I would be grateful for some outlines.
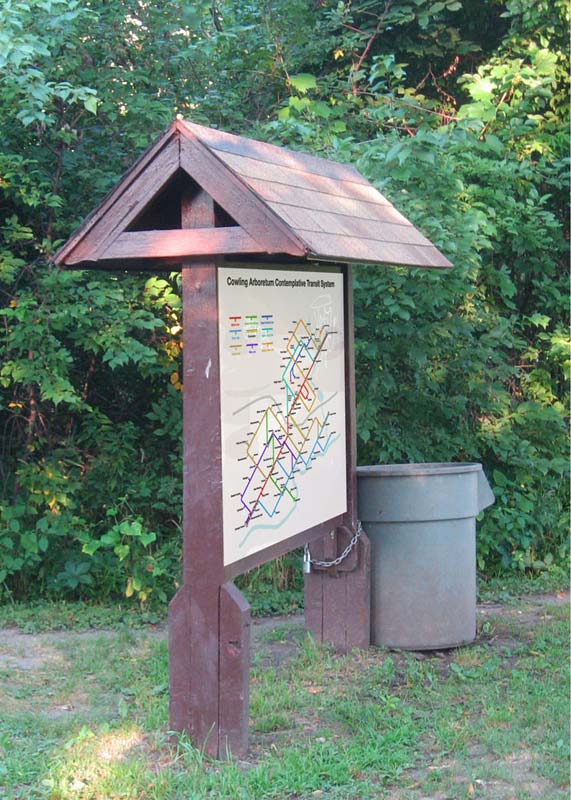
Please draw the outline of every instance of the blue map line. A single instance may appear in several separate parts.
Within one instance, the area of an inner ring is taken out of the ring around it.
[[[323,423],[319,428],[315,442],[307,458],[304,458],[300,452],[296,457],[287,444],[283,442],[273,433],[264,448],[257,462],[252,468],[251,473],[241,497],[242,504],[247,511],[250,511],[244,499],[250,485],[259,468],[261,462],[270,446],[273,438],[281,447],[285,446],[290,453],[292,461],[291,469],[288,473],[280,460],[278,463],[283,472],[286,479],[285,483],[275,504],[273,510],[266,507],[266,503],[261,498],[258,502],[261,507],[268,517],[271,518],[275,515],[284,496],[288,490],[288,483],[294,479],[294,474],[299,461],[303,464],[306,470],[308,468],[315,452],[319,449],[324,455],[330,445],[334,441],[333,434],[329,434],[325,443],[323,444],[318,440],[326,425],[330,414],[328,413]],[[294,480],[295,490],[297,494],[297,486]]]
[[[250,528],[248,532],[240,542],[240,547],[242,547],[253,533],[261,530],[262,531],[266,532],[269,530],[279,530],[289,519],[296,509],[296,505],[294,503],[287,515],[280,520],[280,522],[274,525],[260,524]]]
[[[282,517],[278,523],[273,525],[261,524],[256,525],[249,529],[238,545],[241,547],[245,544],[252,534],[258,531],[279,530],[282,526],[286,524],[289,519],[296,509],[296,503],[293,504],[289,512],[283,517]],[[334,437],[331,433],[323,450],[324,453],[332,444],[340,438],[339,434]],[[283,493],[280,498],[280,502],[283,495]]]
[[[287,492],[292,490],[288,490],[288,483],[294,479],[293,477],[294,473],[292,469],[292,471],[287,477],[282,489],[279,489],[280,493],[278,497],[274,506],[273,510],[270,511],[266,506],[263,500],[259,500],[259,504],[262,508],[269,518],[273,518],[277,511],[282,499]],[[294,488],[297,490],[297,487]]]

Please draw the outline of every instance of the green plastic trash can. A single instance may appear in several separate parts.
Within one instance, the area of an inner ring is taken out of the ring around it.
[[[476,636],[476,554],[475,549],[476,515],[494,502],[494,496],[479,463],[419,463],[415,464],[367,466],[357,468],[359,517],[371,543],[371,640],[374,645],[413,650],[444,649],[471,642]]]

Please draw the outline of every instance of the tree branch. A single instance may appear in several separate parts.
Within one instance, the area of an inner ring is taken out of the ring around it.
[[[392,0],[386,0],[384,9],[378,20],[377,24],[357,62],[352,71],[353,77],[353,84],[352,91],[355,96],[357,93],[357,89],[355,77],[369,53],[372,46],[375,40],[380,33],[386,17],[392,5]]]

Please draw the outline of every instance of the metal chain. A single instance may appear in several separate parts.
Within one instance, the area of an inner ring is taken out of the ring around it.
[[[304,562],[316,567],[327,568],[337,566],[345,560],[351,552],[357,543],[363,531],[361,521],[358,521],[357,528],[355,533],[346,547],[338,557],[330,561],[320,561],[312,559],[308,544],[305,545],[304,550]]]

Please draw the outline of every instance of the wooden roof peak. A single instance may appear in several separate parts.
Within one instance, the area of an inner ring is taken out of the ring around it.
[[[354,167],[177,119],[143,154],[55,256],[54,262],[61,266],[119,267],[136,269],[180,263],[180,259],[212,255],[263,254],[271,256],[284,255],[307,261],[354,262],[445,268],[452,264],[371,184]],[[168,194],[176,176],[185,174],[192,185],[204,189],[235,224],[210,229],[182,230],[179,223],[167,230],[132,230],[160,193]]]

